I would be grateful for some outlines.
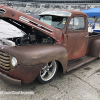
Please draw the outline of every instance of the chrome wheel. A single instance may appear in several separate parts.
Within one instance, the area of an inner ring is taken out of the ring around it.
[[[43,67],[38,76],[38,81],[42,83],[46,83],[52,79],[55,75],[57,71],[57,65],[56,61],[52,61],[48,63]]]

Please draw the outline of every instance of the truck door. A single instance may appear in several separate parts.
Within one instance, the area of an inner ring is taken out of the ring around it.
[[[87,23],[85,19],[87,19],[85,17],[81,17],[77,16],[79,17],[75,16],[77,17],[72,17],[69,22],[67,34],[66,33],[67,37],[67,48],[68,56],[68,60],[72,60],[85,56],[87,48],[88,40],[88,35],[89,35],[88,31],[88,27],[86,23]]]

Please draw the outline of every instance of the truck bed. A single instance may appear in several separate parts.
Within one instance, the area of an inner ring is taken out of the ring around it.
[[[89,36],[100,35],[100,31],[98,30],[94,30],[94,32],[89,32]]]
[[[89,39],[88,44],[89,46],[91,42],[95,39],[100,39],[100,33],[92,32],[93,33],[89,33]]]

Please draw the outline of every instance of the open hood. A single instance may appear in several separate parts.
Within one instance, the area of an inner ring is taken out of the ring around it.
[[[40,31],[50,36],[54,39],[58,41],[61,39],[62,35],[61,31],[60,30],[49,25],[43,22],[28,15],[18,11],[8,6],[2,5],[0,7],[0,19],[2,19],[7,22],[8,22],[13,25],[25,32],[26,34],[29,33],[30,30],[35,29]]]

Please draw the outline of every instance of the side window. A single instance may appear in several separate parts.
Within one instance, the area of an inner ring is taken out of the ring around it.
[[[71,30],[84,30],[85,28],[85,21],[84,17],[73,17],[70,21],[68,29]]]

